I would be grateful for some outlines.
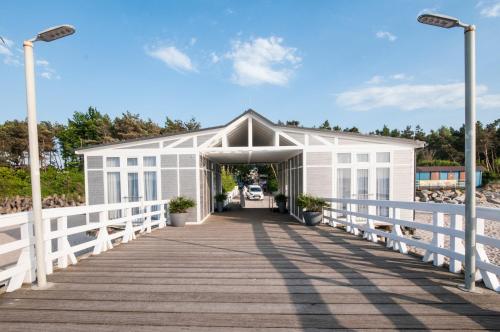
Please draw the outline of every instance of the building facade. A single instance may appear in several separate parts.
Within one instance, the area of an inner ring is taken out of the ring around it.
[[[302,214],[296,203],[297,196],[302,193],[325,197],[413,201],[415,185],[415,149],[424,146],[422,142],[405,139],[303,128],[279,126],[251,109],[241,115],[225,125],[191,132],[90,147],[77,151],[84,156],[86,196],[88,204],[109,204],[125,201],[151,201],[182,196],[190,197],[197,202],[197,206],[189,211],[189,223],[202,223],[214,210],[214,195],[222,190],[220,172],[222,164],[247,164],[272,163],[277,165],[279,190],[289,197],[289,212],[301,221]]]
[[[465,188],[465,166],[420,166],[416,168],[416,188]],[[482,175],[484,170],[482,166],[476,166],[476,187],[480,187],[482,184]]]

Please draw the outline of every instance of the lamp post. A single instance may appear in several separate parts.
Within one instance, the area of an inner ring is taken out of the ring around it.
[[[42,217],[41,191],[40,178],[40,168],[37,127],[36,110],[35,83],[35,71],[33,51],[33,43],[37,41],[42,41],[49,42],[72,34],[76,31],[71,25],[63,25],[47,29],[39,33],[36,37],[26,41],[23,44],[25,59],[25,70],[26,88],[27,108],[29,143],[29,159],[31,175],[32,199],[32,211],[35,235],[36,269],[37,285],[40,289],[47,286],[45,261],[44,238],[43,240],[44,232]]]
[[[421,23],[446,28],[460,27],[464,29],[465,45],[465,161],[466,179],[465,183],[466,189],[465,212],[465,284],[463,289],[471,292],[475,291],[476,260],[475,259],[476,255],[475,251],[476,247],[476,204],[475,200],[476,170],[476,149],[475,145],[476,137],[476,106],[475,97],[476,93],[475,54],[475,26],[463,23],[459,19],[439,14],[432,14],[428,13],[419,16],[417,20]]]

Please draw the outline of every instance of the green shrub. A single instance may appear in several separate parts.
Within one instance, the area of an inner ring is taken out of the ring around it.
[[[278,183],[276,178],[272,178],[268,180],[267,184],[267,188],[269,192],[274,192],[278,190]]]
[[[227,194],[225,193],[219,193],[214,196],[216,201],[219,202],[224,202],[227,198]]]
[[[326,207],[327,205],[326,201],[324,199],[307,194],[300,194],[297,198],[297,204],[300,208],[305,209],[306,212],[321,212],[323,207]]]
[[[196,206],[196,205],[195,201],[189,198],[181,196],[177,197],[173,198],[175,199],[170,200],[169,207],[169,212],[172,213],[186,213],[188,209]]]
[[[84,172],[76,168],[57,169],[53,167],[49,167],[40,171],[41,190],[43,198],[55,194],[60,195],[64,195],[69,198],[76,198],[76,196],[84,196]],[[0,197],[31,196],[31,178],[29,169],[25,168],[16,169],[8,167],[0,167]]]
[[[222,184],[223,192],[231,192],[237,184],[232,174],[223,168],[221,174],[221,180]]]
[[[288,199],[288,198],[285,194],[281,193],[280,193],[276,195],[275,195],[274,199],[276,203],[284,203],[282,202],[286,203]]]

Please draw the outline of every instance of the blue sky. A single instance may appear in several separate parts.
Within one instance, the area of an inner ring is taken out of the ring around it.
[[[446,30],[418,24],[415,17],[423,11],[435,11],[458,17],[463,21],[477,25],[478,119],[485,122],[500,117],[500,0],[482,1],[418,1],[412,0],[369,1],[142,1],[3,1],[0,10],[0,34],[7,42],[0,48],[0,121],[25,118],[25,90],[21,48],[23,40],[50,26],[65,23],[75,25],[76,35],[49,44],[37,43],[35,47],[37,78],[37,100],[39,119],[63,122],[76,110],[83,111],[91,105],[113,117],[127,110],[163,124],[165,117],[187,119],[194,115],[205,127],[224,123],[251,107],[272,120],[296,119],[306,126],[318,125],[326,119],[343,127],[357,126],[364,131],[374,130],[386,124],[392,127],[421,124],[426,130],[445,125],[459,126],[463,121],[463,32],[459,29]]]

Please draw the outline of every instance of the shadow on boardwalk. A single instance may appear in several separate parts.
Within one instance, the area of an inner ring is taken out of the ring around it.
[[[331,329],[489,329],[500,329],[499,295],[487,290],[480,295],[464,293],[455,288],[459,278],[443,269],[424,264],[414,257],[403,255],[328,226],[306,227],[289,216],[272,213],[265,209],[240,209],[211,216],[203,225],[180,228],[169,227],[152,233],[100,255],[82,261],[77,265],[50,275],[53,288],[43,291],[22,290],[0,296],[0,330],[81,331],[91,329],[97,331],[131,330],[158,331],[201,330],[205,331],[266,330],[293,331]]]

